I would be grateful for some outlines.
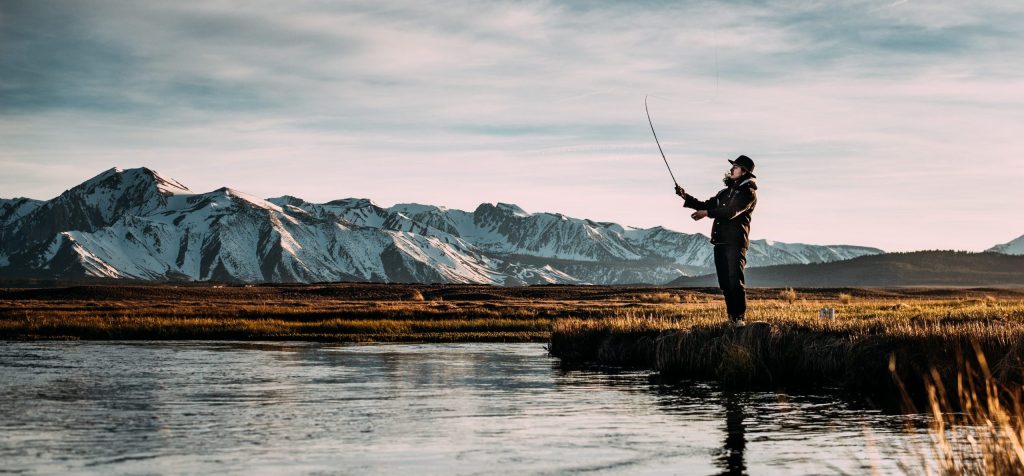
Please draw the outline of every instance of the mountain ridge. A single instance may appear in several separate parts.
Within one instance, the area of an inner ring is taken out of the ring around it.
[[[26,199],[0,200],[0,278],[105,278],[247,282],[368,281],[397,282],[442,282],[511,285],[552,283],[585,284],[663,283],[678,277],[713,269],[712,248],[704,234],[686,234],[659,227],[644,229],[550,213],[529,213],[512,203],[483,203],[471,212],[439,206],[405,202],[384,208],[367,198],[348,198],[314,204],[292,194],[265,199],[226,187],[199,194],[175,180],[145,168],[108,169],[48,201]],[[883,252],[875,248],[846,245],[825,246],[753,240],[747,260],[752,267],[776,264],[828,262]]]

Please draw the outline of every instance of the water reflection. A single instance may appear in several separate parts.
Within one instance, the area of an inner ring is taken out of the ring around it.
[[[728,391],[708,382],[666,381],[655,375],[646,374],[646,385],[641,384],[643,372],[628,372],[610,368],[562,367],[556,364],[568,384],[583,381],[589,386],[599,385],[622,392],[646,392],[655,397],[651,404],[663,412],[678,417],[675,421],[684,425],[686,431],[702,431],[705,418],[712,417],[718,441],[707,453],[717,469],[702,474],[861,474],[905,474],[905,468],[919,465],[914,454],[929,443],[922,426],[927,415],[906,415],[870,407],[846,397],[835,389],[823,389],[818,393],[789,394],[766,391]],[[922,429],[915,437],[908,437],[904,430],[909,422]]]
[[[467,344],[339,345],[288,343],[61,343],[0,343],[0,468],[17,472],[214,473],[336,472],[372,474],[403,472],[452,474],[602,472],[606,473],[769,474],[864,472],[864,426],[884,445],[896,447],[901,435],[898,419],[850,407],[829,396],[802,396],[785,400],[770,392],[728,393],[706,383],[664,383],[647,373],[563,369],[536,344]]]
[[[717,459],[723,470],[720,474],[725,475],[740,475],[745,474],[744,451],[746,443],[745,429],[743,421],[744,417],[744,409],[739,397],[734,392],[727,392],[723,395],[725,404],[726,436],[722,454]]]

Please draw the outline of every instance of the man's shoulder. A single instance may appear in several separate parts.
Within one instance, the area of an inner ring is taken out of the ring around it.
[[[757,190],[758,186],[755,180],[747,180],[745,181],[739,185],[739,188],[746,189],[750,190],[752,192],[756,190]]]

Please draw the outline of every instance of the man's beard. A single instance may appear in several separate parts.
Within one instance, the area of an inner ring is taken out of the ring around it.
[[[730,174],[725,174],[723,178],[723,182],[726,187],[732,187],[736,182],[736,180],[732,178]]]

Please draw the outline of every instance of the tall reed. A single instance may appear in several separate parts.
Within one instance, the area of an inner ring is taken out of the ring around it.
[[[926,411],[930,416],[928,427],[929,445],[916,449],[922,473],[929,475],[1024,475],[1024,407],[1022,403],[1024,388],[1021,384],[1021,368],[1012,369],[1012,374],[997,375],[991,368],[985,355],[979,345],[973,345],[973,351],[963,358],[954,381],[944,378],[938,369],[934,368],[923,377],[927,394]],[[901,381],[897,379],[904,394],[904,404],[908,411],[917,411],[914,400],[906,393]],[[892,359],[889,366],[892,371],[896,371],[896,360]],[[908,426],[908,432],[916,433],[916,429]]]

